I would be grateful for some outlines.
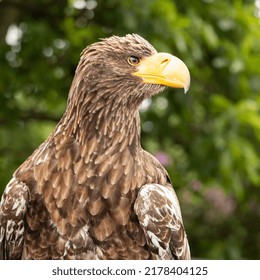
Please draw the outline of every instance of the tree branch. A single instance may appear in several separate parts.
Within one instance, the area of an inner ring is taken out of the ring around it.
[[[31,111],[24,113],[23,113],[16,118],[15,117],[15,121],[19,121],[18,120],[26,122],[34,120],[45,121],[49,121],[57,123],[60,119],[60,117],[56,116],[50,115],[44,112],[40,112]],[[7,118],[0,118],[0,125],[4,125],[10,123],[10,120]],[[13,118],[12,120],[14,120]]]

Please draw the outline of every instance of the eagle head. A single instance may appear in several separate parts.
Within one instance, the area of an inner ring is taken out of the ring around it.
[[[77,68],[75,77],[70,95],[74,95],[76,90],[79,94],[92,95],[92,100],[98,98],[102,98],[104,103],[113,101],[118,104],[123,104],[126,106],[133,104],[139,105],[144,99],[153,95],[163,90],[165,86],[179,88],[183,88],[187,93],[190,83],[190,76],[189,71],[185,64],[178,58],[168,53],[158,53],[152,45],[146,40],[140,36],[135,34],[130,34],[122,37],[116,36],[110,37],[90,45],[83,50],[79,64]]]

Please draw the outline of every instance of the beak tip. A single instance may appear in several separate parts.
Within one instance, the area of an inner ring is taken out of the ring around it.
[[[184,93],[186,94],[188,91],[190,87],[190,75],[188,71],[188,81],[185,83],[184,88]]]
[[[184,87],[184,93],[185,95],[188,91],[190,87],[190,83]]]

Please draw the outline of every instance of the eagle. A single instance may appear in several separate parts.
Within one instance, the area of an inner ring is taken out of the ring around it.
[[[15,171],[2,196],[0,207],[0,258],[5,259],[76,259],[117,260],[132,259],[190,259],[190,250],[178,200],[167,172],[157,159],[142,148],[140,142],[140,124],[139,107],[142,101],[162,91],[166,86],[188,90],[190,83],[190,75],[187,67],[179,58],[167,53],[158,53],[150,43],[137,34],[130,34],[121,37],[114,35],[87,46],[82,52],[70,89],[65,113],[46,141],[40,145],[26,161]]]

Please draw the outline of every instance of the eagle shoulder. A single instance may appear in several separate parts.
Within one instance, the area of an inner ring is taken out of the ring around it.
[[[169,184],[165,186],[157,184],[146,184],[140,189],[134,205],[134,210],[145,235],[147,243],[156,259],[190,259],[190,251],[188,241],[183,224],[179,203],[176,195],[171,185]]]
[[[23,246],[24,238],[24,217],[26,212],[28,199],[29,195],[28,188],[25,183],[19,182],[14,178],[9,182],[6,188],[1,200],[0,209],[0,259],[21,259],[22,255]]]

